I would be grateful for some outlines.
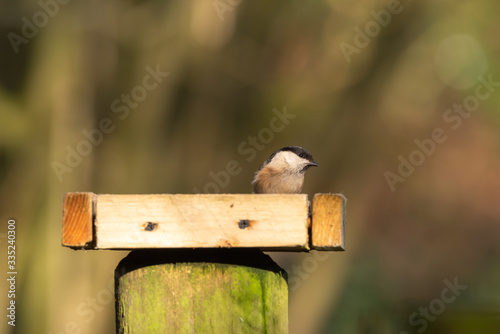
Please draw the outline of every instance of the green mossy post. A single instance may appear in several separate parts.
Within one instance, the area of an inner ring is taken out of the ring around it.
[[[288,286],[286,280],[286,273],[268,256],[257,249],[196,249],[192,250],[176,249],[174,250],[135,250],[120,262],[116,269],[116,319],[117,333],[218,333],[288,333]]]

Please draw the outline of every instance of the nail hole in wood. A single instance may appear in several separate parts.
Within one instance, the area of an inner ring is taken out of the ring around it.
[[[245,229],[249,227],[250,225],[250,221],[247,219],[243,219],[239,221],[238,225],[240,229]]]
[[[147,222],[147,225],[144,230],[147,231],[151,231],[155,230],[158,225],[157,223]]]

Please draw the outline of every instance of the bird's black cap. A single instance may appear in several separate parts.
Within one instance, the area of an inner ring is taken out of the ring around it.
[[[283,151],[290,151],[294,153],[300,157],[310,161],[309,167],[310,166],[318,166],[318,165],[313,159],[313,157],[311,153],[307,150],[301,147],[297,146],[286,146],[272,153],[266,163],[269,163],[278,152]]]

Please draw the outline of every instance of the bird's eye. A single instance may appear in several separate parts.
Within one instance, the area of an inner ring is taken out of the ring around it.
[[[300,152],[299,157],[303,158],[305,156],[303,155],[305,154],[301,153]]]

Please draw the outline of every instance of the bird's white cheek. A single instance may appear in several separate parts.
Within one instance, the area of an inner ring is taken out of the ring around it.
[[[283,152],[283,157],[286,163],[290,166],[296,166],[300,164],[301,164],[301,160],[304,160],[295,154],[291,152]]]

